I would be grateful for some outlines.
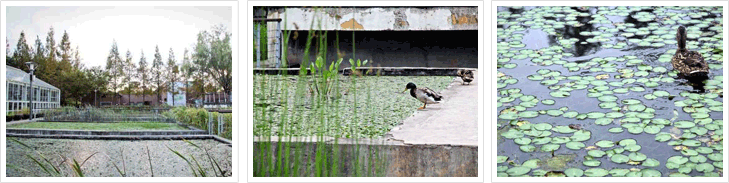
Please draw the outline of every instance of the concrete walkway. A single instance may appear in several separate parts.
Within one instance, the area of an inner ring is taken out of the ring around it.
[[[427,105],[427,108],[423,110],[418,110],[411,116],[404,120],[402,125],[394,128],[388,133],[389,140],[400,141],[406,144],[427,145],[455,145],[478,146],[478,93],[479,82],[478,81],[478,72],[474,71],[475,80],[469,85],[461,85],[461,81],[460,77],[454,80],[441,94],[445,99],[439,104],[435,104]],[[414,109],[419,106],[413,106]]]

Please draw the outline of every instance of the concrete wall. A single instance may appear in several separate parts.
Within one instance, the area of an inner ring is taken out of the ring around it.
[[[308,7],[287,7],[284,11],[284,7],[272,7],[268,13],[268,18],[280,18],[285,19],[286,30],[307,30],[311,29],[320,30],[362,30],[371,31],[394,30],[478,30],[478,11],[477,7],[365,7],[327,7],[316,9]],[[312,28],[312,20],[317,20]]]
[[[353,7],[331,8],[321,8],[316,11],[312,8],[300,7],[268,7],[267,18],[283,18],[281,30],[291,30],[292,34],[289,38],[288,67],[298,67],[302,61],[309,30],[328,30],[326,35],[328,44],[327,59],[331,61],[341,56],[345,60],[341,67],[349,67],[348,59],[354,56],[362,60],[370,60],[371,66],[388,67],[459,67],[478,68],[478,12],[477,7],[377,7],[357,8]],[[272,22],[268,24],[269,29],[268,38],[269,42],[268,49],[273,51],[276,40],[275,33],[276,23]],[[316,43],[312,43],[310,60],[315,60]],[[321,27],[317,24],[311,27],[312,21],[321,19]],[[265,65],[269,67],[276,65],[271,58]],[[337,32],[339,36],[339,50],[335,45]],[[352,50],[352,44],[356,44],[356,50]],[[354,33],[356,38],[351,39]]]
[[[395,142],[370,141],[355,143],[350,140],[341,139],[336,146],[330,138],[325,142],[324,149],[319,153],[326,152],[327,162],[331,163],[336,159],[339,172],[337,176],[349,177],[354,176],[355,169],[361,170],[360,176],[412,177],[478,177],[478,148],[474,146],[460,146],[440,145],[436,146],[426,145],[407,145]],[[314,176],[317,142],[307,141],[298,141],[282,143],[283,147],[290,146],[288,159],[292,162],[285,166],[289,171],[293,170],[297,150],[302,160],[299,164],[299,176]],[[274,138],[271,142],[254,140],[254,171],[261,171],[255,167],[261,163],[271,165],[277,162],[275,157],[278,153],[277,142]],[[359,161],[360,167],[353,167],[354,161]],[[274,157],[274,162],[262,157]],[[262,147],[267,150],[267,144],[270,150],[261,151]],[[333,155],[335,148],[339,156]],[[380,171],[374,171],[375,167],[380,167]],[[271,173],[262,168],[264,172]]]
[[[383,67],[459,67],[478,68],[478,30],[466,30],[464,31],[331,31],[327,32],[327,60],[333,61],[340,56],[344,58],[342,67],[349,67],[348,59],[355,57],[362,60],[369,60],[370,66]],[[288,62],[289,66],[297,67],[303,61],[303,57],[306,46],[306,41],[309,31],[296,31],[297,37],[291,36],[289,41]],[[309,60],[314,60],[318,43],[312,43]],[[335,46],[337,33],[339,34],[339,49]],[[356,46],[353,51],[352,44]],[[351,34],[355,35],[353,40]]]

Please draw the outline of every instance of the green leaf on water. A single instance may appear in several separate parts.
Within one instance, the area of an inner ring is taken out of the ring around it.
[[[681,165],[687,162],[688,160],[688,158],[681,156],[674,156],[670,157],[667,161],[667,162],[672,163],[679,165]]]
[[[591,167],[595,167],[600,166],[601,162],[598,160],[586,160],[588,161],[583,161],[583,165]]]
[[[642,177],[659,177],[661,176],[661,172],[657,171],[658,170],[648,169],[644,169],[640,171],[642,172]]]
[[[520,150],[524,151],[522,152],[528,152],[526,153],[533,152],[536,150],[536,147],[532,145],[522,145],[524,146],[520,146]]]
[[[593,149],[588,151],[588,155],[592,156],[593,157],[598,158],[603,156],[607,153],[606,152],[601,150]]]
[[[714,166],[712,164],[706,163],[703,163],[699,164],[695,167],[696,171],[701,172],[710,172],[714,171]]]
[[[517,167],[512,167],[505,172],[511,176],[516,176],[523,175],[531,171],[531,168],[522,166],[515,166]]]
[[[533,169],[535,169],[539,167],[539,163],[542,161],[539,159],[532,159],[528,160],[523,163],[522,164],[523,167],[527,167]]]
[[[612,133],[620,133],[624,131],[623,128],[619,127],[613,127],[615,128],[610,128],[608,131]]]
[[[640,165],[648,167],[656,167],[660,165],[660,162],[657,160],[652,158],[648,158]]]
[[[614,155],[610,157],[610,160],[616,163],[624,163],[628,162],[629,158],[630,159],[629,157],[622,154],[614,154]]]
[[[580,169],[576,168],[569,168],[564,171],[564,174],[569,177],[581,177],[583,175],[584,171]]]
[[[602,177],[607,175],[608,173],[608,171],[602,168],[591,168],[586,170],[585,169],[584,175],[590,177]]]
[[[647,156],[645,154],[638,152],[633,152],[629,154],[629,156],[630,160],[635,161],[641,161],[646,160]]]
[[[614,177],[622,177],[627,176],[625,175],[631,171],[627,169],[614,168],[609,171],[610,175]]]
[[[509,157],[505,156],[497,156],[497,164],[503,163],[507,160],[508,160]]]
[[[568,142],[564,145],[569,149],[574,150],[578,150],[584,148],[585,146],[585,144],[581,142]]]
[[[549,152],[558,150],[560,147],[560,145],[558,144],[544,144],[546,145],[542,145],[541,150],[541,151],[545,152]]]

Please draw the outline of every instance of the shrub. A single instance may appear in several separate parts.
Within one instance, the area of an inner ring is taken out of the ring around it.
[[[169,111],[163,113],[162,116],[173,118],[178,121],[185,124],[191,125],[195,127],[201,129],[206,130],[208,129],[207,124],[208,116],[208,112],[202,108],[182,107],[171,108]]]

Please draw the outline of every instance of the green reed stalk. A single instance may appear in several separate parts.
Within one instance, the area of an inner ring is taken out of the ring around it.
[[[288,137],[284,151],[285,152],[284,157],[284,163],[285,167],[282,167],[283,171],[283,176],[291,176],[289,171],[291,144],[291,139],[294,134],[288,131],[287,126],[289,125],[285,125],[282,129],[286,133],[286,137]],[[280,122],[283,123],[288,123],[288,109],[289,83],[284,79],[284,85],[282,89],[283,91],[283,96],[281,102],[283,106],[283,112]],[[288,41],[290,34],[290,30],[283,32],[282,60],[282,65],[284,69],[288,67],[287,55]],[[282,79],[288,78],[288,71],[282,73],[283,77]],[[287,25],[288,24],[284,23],[284,30],[287,30]],[[285,23],[287,20],[287,16],[283,18]],[[292,115],[294,115],[295,111],[292,111]]]

